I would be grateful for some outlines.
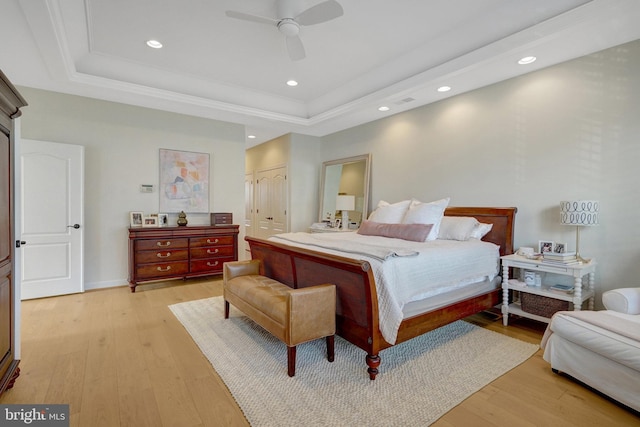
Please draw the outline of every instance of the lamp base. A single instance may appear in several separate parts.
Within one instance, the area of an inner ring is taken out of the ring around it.
[[[349,221],[348,216],[348,211],[344,210],[343,210],[341,215],[341,219],[342,223],[341,224],[341,229],[344,230],[348,230]]]

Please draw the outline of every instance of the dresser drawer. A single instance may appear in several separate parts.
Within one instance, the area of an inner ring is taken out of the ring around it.
[[[188,273],[189,269],[189,263],[186,261],[179,261],[177,262],[167,262],[152,264],[144,264],[136,266],[136,275],[140,280],[173,276],[179,276]]]
[[[136,264],[151,263],[166,262],[183,260],[187,260],[189,255],[188,249],[172,249],[168,250],[146,251],[139,251],[135,253],[135,260]]]
[[[200,247],[191,249],[191,259],[198,259],[216,257],[233,257],[235,253],[233,246],[212,246],[208,247]]]
[[[218,272],[222,272],[224,262],[230,262],[235,260],[233,256],[228,257],[214,258],[198,260],[191,260],[191,272],[194,273],[208,272],[213,273]]]
[[[176,239],[147,239],[136,240],[135,245],[135,251],[144,250],[149,250],[183,248],[188,248],[188,238],[178,238]]]
[[[233,245],[234,241],[234,236],[228,236],[212,236],[195,238],[191,238],[191,246],[192,248],[196,247],[200,247],[218,245]]]

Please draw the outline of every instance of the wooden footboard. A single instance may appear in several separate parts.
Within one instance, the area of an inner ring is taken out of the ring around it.
[[[379,329],[378,304],[373,273],[368,262],[355,260],[250,237],[245,237],[250,246],[252,258],[261,260],[261,274],[271,278],[294,288],[300,288],[325,283],[332,283],[336,285],[337,300],[336,313],[336,333],[342,337],[365,351],[370,379],[375,379],[380,361],[379,352],[392,345],[385,341]],[[457,302],[448,306],[406,319],[401,323],[396,343],[402,342],[452,322],[497,305],[499,301],[499,289],[479,296]],[[445,215],[454,216],[475,216],[480,222],[494,224],[491,231],[483,240],[500,245],[500,255],[513,253],[513,231],[516,208],[453,207],[446,210]]]

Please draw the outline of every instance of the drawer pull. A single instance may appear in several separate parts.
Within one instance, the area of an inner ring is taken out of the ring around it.
[[[219,239],[217,238],[212,241],[211,239],[207,239],[207,243],[208,243],[212,244],[211,243],[215,244],[219,242]]]
[[[166,268],[163,268],[159,266],[157,267],[157,271],[164,272],[171,270],[171,266],[167,266]]]
[[[211,262],[207,262],[207,266],[212,267],[218,266],[219,262],[217,261],[216,261],[212,263]]]
[[[207,249],[207,253],[210,254],[217,254],[219,251],[219,249],[217,248],[213,250],[209,249]]]
[[[156,243],[158,245],[156,246],[162,247],[166,247],[170,246],[171,242],[172,241],[160,242],[160,241]]]
[[[158,252],[157,255],[158,258],[167,258],[171,256],[171,252],[166,252],[166,254],[164,255],[160,252]]]

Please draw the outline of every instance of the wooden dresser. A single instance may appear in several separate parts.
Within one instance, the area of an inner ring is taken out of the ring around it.
[[[238,225],[220,225],[216,226],[198,226],[143,228],[129,228],[129,280],[131,292],[135,292],[136,287],[139,282],[222,274],[223,262],[236,261],[238,258]]]

